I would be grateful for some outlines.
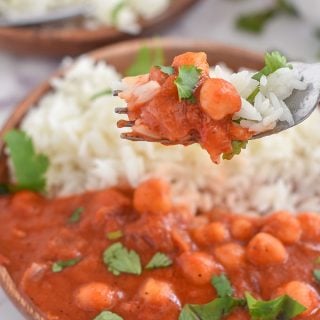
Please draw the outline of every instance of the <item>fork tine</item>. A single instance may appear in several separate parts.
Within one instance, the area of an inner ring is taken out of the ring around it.
[[[129,128],[133,127],[135,123],[135,121],[129,121],[123,120],[119,120],[117,123],[117,127],[120,128],[128,127]]]
[[[113,90],[113,96],[118,96],[119,94],[120,92],[121,94],[122,90]]]
[[[128,112],[128,108],[115,108],[115,113],[120,114],[127,114]]]

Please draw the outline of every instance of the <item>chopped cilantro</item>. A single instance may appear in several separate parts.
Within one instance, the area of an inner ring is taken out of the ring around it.
[[[123,320],[123,318],[116,314],[108,311],[104,311],[102,312],[98,315],[98,316],[93,319],[95,320]]]
[[[119,1],[118,4],[115,5],[111,13],[111,23],[114,27],[117,23],[118,15],[125,5],[125,2],[123,1]]]
[[[121,243],[117,242],[105,250],[103,254],[103,259],[104,263],[108,266],[108,270],[117,276],[122,273],[126,273],[131,274],[140,275],[142,271],[141,263],[139,255],[133,250],[129,250],[122,245]]]
[[[240,141],[234,140],[236,141],[232,141],[232,147],[233,149],[231,153],[224,153],[223,155],[223,159],[226,160],[231,160],[235,155],[239,155],[241,153],[242,149],[246,149],[246,147],[248,143],[248,141]]]
[[[287,67],[292,68],[292,66],[291,65],[287,63],[287,60],[285,56],[281,55],[281,53],[274,51],[275,52],[267,53],[265,55],[265,67],[259,72],[255,74],[252,78],[258,81],[260,81],[260,80],[263,75],[267,76],[273,73],[278,70],[278,69]]]
[[[257,96],[260,91],[260,87],[258,85],[257,88],[251,93],[247,99],[247,101],[253,105],[255,101],[256,96]]]
[[[273,300],[268,301],[258,300],[254,298],[248,291],[245,295],[249,312],[252,319],[255,320],[272,320],[276,319],[287,320],[292,319],[302,313],[307,309],[302,305],[288,296],[286,295],[281,296]]]
[[[313,272],[314,278],[318,281],[316,282],[320,282],[320,269],[315,269]]]
[[[232,312],[235,308],[243,305],[245,301],[241,299],[237,299],[230,297],[225,297],[223,298],[218,298],[207,304],[201,305],[196,305],[188,304],[184,306],[179,316],[179,320],[222,320],[227,315]]]
[[[115,240],[119,239],[123,237],[123,232],[120,230],[116,230],[118,231],[108,232],[107,235],[107,239],[110,240]]]
[[[162,72],[168,75],[173,75],[175,70],[174,69],[173,67],[169,66],[163,66],[159,65],[161,66],[157,66]]]
[[[148,73],[150,70],[152,66],[163,65],[164,61],[164,54],[162,49],[160,48],[151,49],[145,46],[140,49],[134,62],[127,70],[126,73],[127,76],[135,76]]]
[[[231,297],[233,293],[233,290],[229,280],[226,276],[226,275],[223,274],[219,276],[214,276],[211,281],[211,283],[216,290],[219,297],[221,298],[228,297],[228,296]]]
[[[83,215],[84,209],[85,208],[79,207],[75,209],[69,218],[68,221],[70,224],[74,224],[80,221],[81,217],[82,213]]]
[[[65,268],[73,266],[80,262],[81,258],[77,258],[73,259],[64,261],[59,261],[55,262],[52,266],[52,272],[57,273],[63,271]]]
[[[103,90],[99,92],[98,92],[91,97],[90,100],[92,100],[92,101],[107,95],[111,95],[112,94],[112,90],[109,88]]]
[[[242,15],[237,19],[236,24],[239,29],[254,33],[261,33],[268,22],[277,15],[281,13],[287,13],[285,14],[295,15],[297,14],[293,6],[289,4],[287,0],[278,0],[273,7],[266,8],[264,10]]]
[[[201,72],[199,69],[194,66],[192,66],[184,65],[179,68],[179,73],[177,78],[175,81],[178,91],[178,93],[180,101],[183,100],[187,100],[191,102],[194,102],[195,98],[194,96],[194,92],[195,88],[199,81]]]
[[[45,155],[36,153],[33,143],[30,137],[23,131],[14,129],[5,134],[4,139],[8,148],[11,160],[13,165],[17,183],[17,189],[26,189],[39,192],[45,192],[46,180],[45,175],[49,166],[49,160]]]
[[[160,268],[164,268],[169,266],[172,265],[172,260],[165,254],[159,252],[155,254],[145,268],[150,270],[153,269]]]

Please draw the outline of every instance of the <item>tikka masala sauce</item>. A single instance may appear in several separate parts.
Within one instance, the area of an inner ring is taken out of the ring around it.
[[[133,192],[110,189],[59,199],[48,199],[26,190],[0,199],[0,263],[6,267],[19,288],[43,313],[49,320],[93,320],[102,310],[109,310],[128,320],[177,320],[183,306],[188,303],[201,304],[211,301],[218,295],[210,282],[212,276],[224,273],[229,279],[237,297],[242,297],[246,290],[256,298],[268,300],[286,293],[308,309],[295,319],[320,319],[319,287],[312,273],[317,266],[316,261],[320,254],[320,216],[312,213],[302,213],[296,217],[286,212],[280,212],[264,217],[237,215],[227,212],[211,212],[194,217],[185,207],[172,205],[169,187],[161,180],[153,179],[143,183]],[[117,276],[110,272],[102,258],[103,252],[115,242],[120,242],[128,248],[137,251],[144,267],[155,253],[162,252],[171,258],[173,265],[153,270],[143,269],[141,275],[121,274]],[[251,319],[245,308],[237,308],[223,319],[230,320]],[[54,262],[79,258],[78,264],[64,268],[61,272],[52,272]],[[82,208],[82,213],[78,221],[70,222],[70,217],[76,208]],[[123,236],[116,240],[108,240],[106,234],[120,230]]]

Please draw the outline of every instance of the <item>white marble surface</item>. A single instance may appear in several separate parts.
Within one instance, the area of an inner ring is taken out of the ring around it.
[[[242,12],[270,5],[274,0],[202,0],[192,11],[188,13],[172,27],[163,31],[161,35],[188,37],[196,39],[207,39],[236,45],[261,51],[276,49],[280,50],[291,58],[311,61],[315,59],[320,50],[320,41],[316,39],[311,28],[307,23],[291,17],[281,16],[268,25],[264,33],[259,36],[252,35],[234,30],[234,19]],[[20,100],[34,87],[45,78],[59,65],[59,61],[46,59],[32,58],[23,58],[0,52],[0,124],[7,117],[16,104]],[[8,301],[0,288],[0,320],[23,320],[23,318]]]

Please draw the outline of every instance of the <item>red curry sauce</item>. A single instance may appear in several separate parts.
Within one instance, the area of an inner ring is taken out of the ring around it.
[[[163,144],[180,144],[187,145],[191,143],[199,143],[210,154],[212,161],[219,162],[221,154],[231,154],[233,150],[232,142],[246,142],[252,137],[253,133],[232,120],[234,114],[240,110],[242,104],[240,95],[234,86],[226,80],[209,78],[209,67],[206,54],[202,52],[188,52],[175,57],[172,64],[172,74],[168,74],[158,67],[153,67],[149,74],[135,77],[130,77],[123,79],[125,90],[118,95],[127,102],[129,120],[134,123],[130,137],[139,137],[147,141],[168,141]],[[193,68],[199,72],[199,77],[193,89],[192,98],[184,99],[180,97],[177,82],[182,68]],[[119,121],[121,127],[124,121]]]
[[[211,276],[224,273],[228,276],[237,296],[242,297],[244,292],[248,291],[257,298],[270,299],[286,293],[309,309],[297,319],[320,319],[319,287],[312,275],[320,250],[320,216],[310,213],[302,213],[296,217],[286,212],[279,212],[266,217],[253,217],[213,212],[194,217],[186,209],[172,205],[168,186],[160,180],[151,180],[140,185],[134,193],[111,189],[60,199],[46,199],[34,193],[26,191],[0,199],[0,262],[6,266],[18,286],[49,319],[66,320],[91,320],[103,310],[111,310],[127,320],[177,320],[182,306],[188,303],[207,303],[217,296],[210,282]],[[140,276],[124,274],[116,276],[109,272],[102,259],[103,251],[115,242],[107,239],[106,233],[121,230],[123,235],[119,242],[138,253],[144,267],[155,253],[163,252],[173,260],[172,266],[153,270],[144,270]],[[81,258],[80,262],[57,273],[52,272],[52,264],[57,261],[77,258]],[[250,319],[245,309],[237,309],[224,319],[231,320]],[[71,213],[80,206],[84,209],[79,221],[71,224],[69,220]]]

